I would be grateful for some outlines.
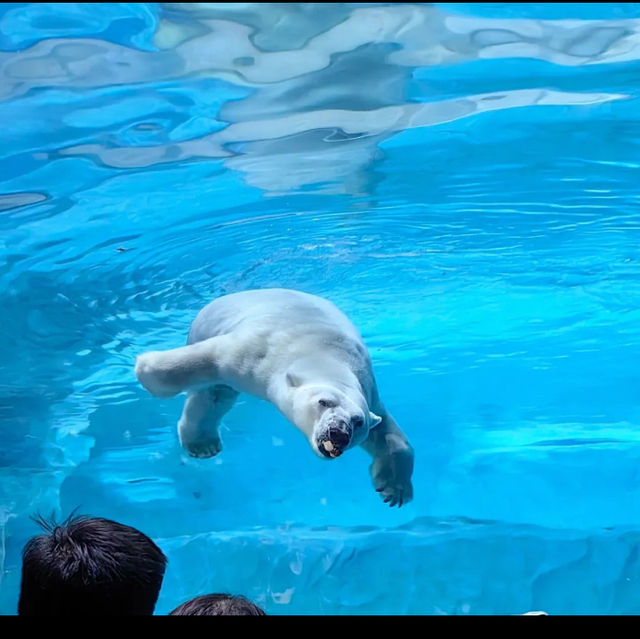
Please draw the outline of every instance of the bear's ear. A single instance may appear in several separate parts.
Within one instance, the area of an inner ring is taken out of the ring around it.
[[[382,419],[381,417],[373,413],[374,412],[369,412],[370,425],[370,429],[371,429],[377,426],[381,423]]]
[[[300,386],[302,382],[301,378],[291,371],[287,371],[286,376],[286,382],[288,386],[294,388]]]

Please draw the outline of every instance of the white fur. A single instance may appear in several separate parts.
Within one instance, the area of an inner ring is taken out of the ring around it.
[[[265,289],[243,292],[218,298],[201,310],[192,325],[187,346],[164,351],[148,352],[137,357],[135,372],[140,383],[154,395],[167,398],[187,390],[188,395],[179,425],[180,440],[187,451],[196,457],[210,457],[220,452],[222,446],[218,432],[219,421],[233,405],[238,393],[248,393],[272,402],[307,438],[314,452],[324,458],[319,442],[324,438],[323,447],[334,455],[360,444],[373,456],[372,473],[376,488],[391,505],[406,503],[413,496],[410,479],[413,466],[413,452],[405,436],[380,401],[368,353],[357,330],[335,306],[322,298],[287,289]],[[346,429],[350,441],[343,450],[325,442],[329,432],[335,437],[336,424]]]

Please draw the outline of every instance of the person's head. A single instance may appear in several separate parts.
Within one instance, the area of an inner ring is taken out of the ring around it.
[[[152,540],[137,529],[104,518],[74,517],[59,525],[54,522],[49,523],[41,518],[37,520],[47,533],[32,538],[23,549],[22,579],[18,609],[18,615],[152,615],[161,587],[167,560],[165,556]]]
[[[242,596],[235,596],[227,594],[210,594],[197,597],[182,604],[169,613],[172,616],[266,616],[266,613],[260,608]]]

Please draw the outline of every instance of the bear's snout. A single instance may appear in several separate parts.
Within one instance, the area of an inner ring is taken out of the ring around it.
[[[322,455],[328,458],[335,458],[341,455],[348,447],[351,441],[353,430],[348,422],[341,420],[332,420],[328,425],[326,429],[318,438],[318,449]]]

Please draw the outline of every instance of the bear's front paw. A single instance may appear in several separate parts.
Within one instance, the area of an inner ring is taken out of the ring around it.
[[[413,499],[413,489],[411,479],[413,468],[413,451],[409,448],[392,452],[387,452],[375,458],[370,468],[375,490],[379,492],[385,503],[392,507],[396,505],[400,507]]]

